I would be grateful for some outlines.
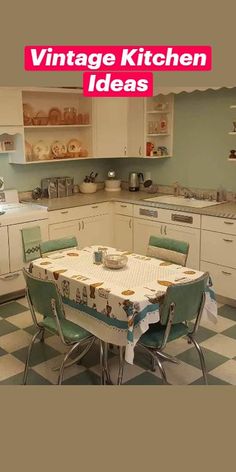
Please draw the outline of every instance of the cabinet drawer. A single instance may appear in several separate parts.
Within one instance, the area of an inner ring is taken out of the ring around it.
[[[236,236],[236,220],[232,219],[223,218],[206,216],[202,216],[202,229],[211,230],[209,231],[214,231],[231,234],[235,234]]]
[[[133,205],[128,203],[116,202],[115,203],[115,214],[120,214],[128,216],[132,216],[133,214]]]
[[[111,210],[111,206],[109,202],[100,203],[96,204],[81,206],[59,210],[54,210],[49,212],[49,224],[75,220],[92,216],[95,216],[109,213]]]
[[[236,299],[236,269],[230,269],[227,267],[221,266],[214,264],[206,262],[201,262],[201,271],[208,271],[212,277],[213,287],[216,293],[227,298]]]
[[[217,233],[209,231],[204,230],[201,234],[201,260],[213,263],[230,267],[236,268],[236,236],[222,233]]]
[[[0,297],[4,296],[5,295],[23,290],[25,287],[25,282],[24,277],[22,271],[18,271],[20,272],[10,273],[6,275],[0,276]]]

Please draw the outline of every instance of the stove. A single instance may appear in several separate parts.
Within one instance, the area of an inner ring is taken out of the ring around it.
[[[40,226],[42,240],[48,240],[48,214],[47,207],[42,206],[32,203],[20,203],[17,190],[13,189],[12,190],[0,191],[0,276],[0,302],[15,298],[24,294],[25,284],[24,278],[22,272],[22,268],[28,264],[24,261],[24,256],[22,242],[22,228]]]

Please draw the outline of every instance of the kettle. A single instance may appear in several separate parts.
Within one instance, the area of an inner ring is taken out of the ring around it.
[[[130,173],[129,174],[129,191],[139,191],[140,183],[140,179],[141,177],[143,182],[143,175],[142,173],[132,172]]]

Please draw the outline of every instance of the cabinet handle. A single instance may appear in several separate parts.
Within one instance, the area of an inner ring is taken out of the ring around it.
[[[224,238],[222,239],[226,242],[233,242],[233,240],[232,239],[228,239]]]
[[[125,146],[124,149],[124,154],[126,157],[127,153],[127,146]]]
[[[225,271],[222,270],[222,274],[227,275],[232,275],[232,273]]]
[[[164,229],[164,233],[166,236],[167,232],[167,227],[165,225]]]
[[[68,211],[61,211],[61,214],[68,214]]]
[[[139,150],[139,156],[141,156],[142,155],[141,150],[142,149],[140,145]]]
[[[162,235],[162,225],[160,231],[161,233]]]
[[[132,226],[132,219],[130,217],[129,223],[129,227],[131,230]]]
[[[125,208],[127,208],[127,205],[122,205],[121,203],[120,207]]]
[[[6,277],[1,278],[1,280],[6,281],[15,279],[19,277],[20,275],[20,273],[15,273],[17,274],[11,274],[4,276]]]
[[[81,223],[79,221],[79,232],[81,229]]]
[[[96,205],[91,207],[93,208],[91,209],[97,209],[99,207]]]
[[[84,221],[82,221],[82,230],[84,230]]]
[[[224,220],[224,224],[231,225],[235,224],[233,223],[235,222],[225,221]]]

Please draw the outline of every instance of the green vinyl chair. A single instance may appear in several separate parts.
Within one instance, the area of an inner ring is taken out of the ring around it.
[[[61,296],[56,284],[52,281],[39,279],[35,277],[27,270],[23,268],[23,272],[26,282],[26,292],[33,321],[37,329],[36,333],[33,336],[28,349],[23,379],[23,384],[26,384],[29,366],[30,358],[33,346],[37,338],[44,342],[44,332],[48,331],[59,336],[63,344],[69,348],[63,359],[59,371],[58,382],[59,386],[62,382],[65,367],[67,367],[82,359],[92,346],[96,338],[90,333],[76,324],[66,319]],[[84,349],[79,356],[66,364],[67,361],[80,345],[85,345]],[[42,320],[38,321],[37,314],[43,315]]]
[[[209,277],[209,273],[204,273],[199,279],[186,283],[172,285],[167,288],[166,294],[160,307],[160,323],[151,324],[147,332],[142,335],[137,344],[151,355],[153,362],[153,370],[155,370],[155,363],[157,363],[162,376],[163,382],[167,383],[166,374],[161,359],[166,358],[164,350],[168,342],[172,341],[181,337],[186,336],[189,343],[193,343],[199,355],[204,382],[207,384],[207,374],[204,356],[201,348],[195,338],[200,322],[205,300],[205,294]],[[194,321],[193,328],[189,328],[185,321]]]
[[[180,265],[185,266],[188,255],[189,249],[189,245],[187,242],[166,238],[162,238],[154,236],[150,236],[147,251],[147,256],[156,258],[172,263]]]
[[[72,236],[74,237],[70,237],[64,238],[51,240],[45,241],[40,243],[40,250],[41,256],[51,252],[63,250],[64,249],[75,248],[79,245],[78,244],[76,237]]]

